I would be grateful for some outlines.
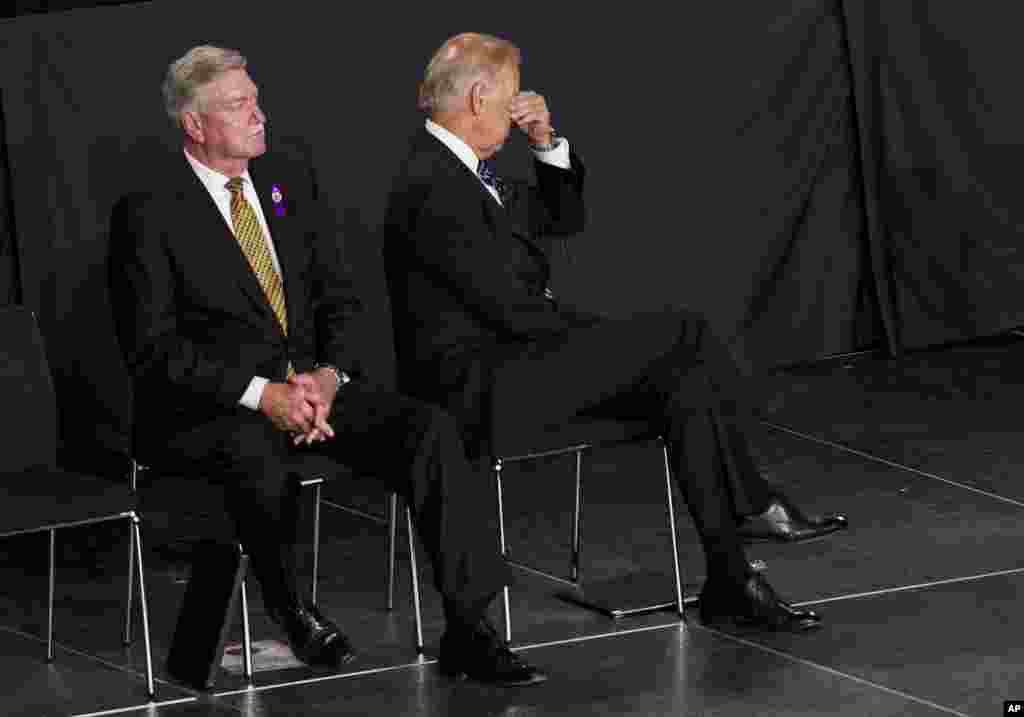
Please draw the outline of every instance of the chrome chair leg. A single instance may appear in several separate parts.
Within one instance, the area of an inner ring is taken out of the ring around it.
[[[248,600],[247,591],[247,576],[243,575],[241,582],[242,619],[243,627],[243,649],[244,675],[247,682],[251,684],[253,679],[253,669],[252,650]],[[239,545],[240,552],[244,552],[240,546]]]
[[[415,616],[416,644],[417,655],[422,655],[424,646],[422,626],[421,605],[418,581],[418,573],[414,531],[411,508],[406,505],[406,527],[408,539],[408,544]]]
[[[389,494],[388,506],[387,539],[386,557],[387,561],[386,607],[389,612],[394,609],[394,591],[396,579],[395,571],[396,561],[396,548],[398,501],[398,495],[395,491]],[[414,579],[414,590],[417,583]]]
[[[676,610],[681,619],[684,618],[684,601],[682,587],[681,572],[676,528],[675,509],[673,494],[673,483],[669,459],[668,446],[663,437],[659,438],[662,448],[665,472],[667,504],[673,557],[674,577],[676,597]]]
[[[496,481],[500,547],[502,557],[508,561],[504,520],[503,499],[503,492],[501,475],[503,468],[503,462],[501,458],[497,458],[494,462],[493,469]],[[511,621],[509,591],[507,584],[502,590],[505,642],[511,644]]]
[[[128,586],[126,612],[123,639],[123,645],[128,646],[131,642],[131,636],[133,609],[135,550],[135,526],[134,522],[130,522],[129,527],[129,547],[127,588]]]
[[[319,559],[320,537],[320,514],[321,484],[317,483],[314,487],[314,508],[313,531],[313,561],[312,570],[311,603],[313,606],[317,606],[318,594],[318,581]]]
[[[138,516],[133,513],[131,519],[133,543],[135,548],[135,553],[140,601],[146,663],[147,690],[150,698],[155,696],[152,659],[148,605],[144,581],[143,562],[141,541],[140,522]]]
[[[572,529],[572,555],[571,580],[578,585],[580,581],[581,551],[581,519],[582,497],[582,450],[575,451],[576,463],[574,509]]]
[[[54,659],[54,644],[53,639],[54,617],[55,570],[55,541],[56,529],[52,528],[48,531],[49,535],[49,558],[48,581],[48,607],[47,630],[47,662],[52,662]]]

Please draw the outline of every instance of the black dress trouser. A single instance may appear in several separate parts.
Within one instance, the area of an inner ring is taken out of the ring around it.
[[[386,489],[402,493],[412,510],[414,523],[434,571],[436,587],[443,596],[448,616],[474,621],[494,594],[507,583],[507,571],[490,517],[496,509],[491,483],[469,464],[455,420],[440,409],[390,391],[352,381],[339,391],[330,421],[336,435],[323,443],[297,447],[263,415],[242,407],[233,414],[172,438],[167,444],[168,454],[195,466],[223,486],[226,507],[235,523],[238,536],[248,552],[270,609],[291,605],[298,601],[294,561],[298,511],[297,483],[288,476],[301,470],[302,452],[320,451],[355,471],[378,477]]]
[[[670,310],[623,319],[597,319],[556,336],[509,349],[494,366],[492,413],[496,433],[516,430],[516,425],[556,425],[576,416],[646,420],[667,439],[672,469],[700,535],[707,559],[708,574],[738,581],[748,567],[736,530],[737,517],[763,511],[775,490],[758,472],[748,445],[747,430],[752,419],[746,404],[744,381],[730,353],[702,315],[684,310]]]

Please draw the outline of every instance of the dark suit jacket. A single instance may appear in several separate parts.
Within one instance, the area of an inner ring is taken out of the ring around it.
[[[573,234],[585,228],[585,209],[583,199],[584,169],[580,158],[573,153],[571,171],[536,162],[537,187],[512,182],[511,196],[503,209],[480,182],[450,150],[424,129],[416,134],[390,194],[382,238],[391,297],[401,391],[447,407],[462,421],[472,451],[485,439],[492,368],[507,354],[535,341],[553,340],[574,326],[593,319],[544,297],[550,274],[549,255],[553,237]]]
[[[118,338],[134,386],[136,451],[144,453],[150,443],[241,411],[238,402],[254,375],[283,381],[289,360],[298,372],[309,370],[316,361],[328,362],[356,375],[362,373],[346,331],[360,305],[342,269],[335,237],[325,235],[322,209],[314,173],[298,149],[282,146],[251,162],[249,168],[278,255],[286,297],[289,331],[285,337],[256,278],[222,215],[182,154],[176,153],[150,174],[153,184],[147,191],[127,195],[118,202],[112,216],[109,259],[110,289]],[[271,199],[271,185],[278,185],[283,195],[283,216],[279,216]]]

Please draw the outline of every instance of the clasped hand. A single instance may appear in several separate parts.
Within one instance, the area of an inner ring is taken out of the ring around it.
[[[550,113],[546,100],[542,95],[530,90],[525,90],[512,97],[509,108],[509,113],[512,120],[528,137],[531,144],[538,145],[547,145],[552,142],[553,132]]]
[[[294,445],[308,444],[334,437],[334,432],[327,419],[331,412],[337,391],[337,383],[332,372],[321,369],[314,372],[297,374],[284,383],[271,382],[265,386],[259,407],[278,429],[292,434]]]

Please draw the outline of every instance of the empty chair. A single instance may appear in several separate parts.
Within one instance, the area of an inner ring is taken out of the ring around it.
[[[6,410],[19,417],[19,428],[9,429],[0,458],[0,478],[3,482],[5,498],[0,504],[0,537],[45,532],[49,535],[47,619],[47,660],[54,659],[54,634],[55,550],[58,531],[64,528],[121,520],[127,524],[129,549],[127,611],[124,627],[125,644],[131,640],[134,594],[139,594],[145,650],[147,692],[152,697],[154,693],[148,610],[145,590],[140,525],[135,499],[125,486],[97,477],[64,471],[56,466],[56,405],[54,391],[41,337],[34,315],[24,307],[0,308],[0,390],[6,398]]]

